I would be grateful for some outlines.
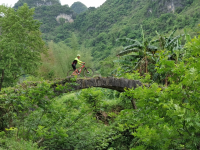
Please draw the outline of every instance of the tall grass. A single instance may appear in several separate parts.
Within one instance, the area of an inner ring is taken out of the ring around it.
[[[80,47],[79,50],[75,50],[66,45],[64,42],[55,43],[52,41],[48,43],[49,50],[48,48],[48,50],[47,55],[42,55],[42,64],[40,68],[39,69],[39,75],[47,79],[58,78],[63,78],[67,76],[67,72],[72,69],[72,65],[71,67],[72,62],[79,53],[81,56],[80,60],[84,62],[86,62],[86,66],[88,67],[92,67],[92,61],[91,50],[89,49],[87,49],[83,46]]]

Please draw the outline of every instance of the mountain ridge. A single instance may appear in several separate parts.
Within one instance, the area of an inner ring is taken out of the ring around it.
[[[74,2],[70,7],[72,10],[78,14],[80,14],[86,11],[87,11],[88,7],[87,9],[87,6],[82,3],[78,1],[76,2]]]
[[[27,3],[29,7],[34,7],[45,6],[60,5],[61,5],[60,0],[19,0],[16,4],[15,2],[14,8],[16,9],[21,6],[25,3]]]

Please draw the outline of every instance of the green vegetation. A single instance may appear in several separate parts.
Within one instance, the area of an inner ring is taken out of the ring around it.
[[[69,21],[69,20],[62,18],[56,18],[60,15],[67,15],[72,19],[76,18],[75,17],[75,14],[71,8],[67,5],[62,6],[59,1],[60,0],[48,0],[44,2],[45,1],[24,0],[20,0],[15,4],[14,8],[17,9],[18,7],[23,5],[23,3],[27,3],[30,8],[35,7],[35,12],[34,17],[42,23],[40,27],[41,32],[45,34],[43,34],[43,39],[47,41],[52,40],[53,40],[56,42],[62,41],[68,38],[71,38],[71,33],[69,30],[65,30],[71,25],[67,23],[64,23]],[[60,20],[64,19],[63,20],[63,21]]]
[[[140,25],[142,25],[144,30],[144,34],[150,39],[155,38],[157,30],[161,34],[167,34],[174,30],[178,30],[177,34],[184,33],[182,28],[188,28],[188,31],[193,32],[192,36],[196,35],[191,29],[195,28],[199,22],[200,9],[200,5],[199,1],[195,0],[191,1],[178,1],[175,5],[177,8],[182,6],[183,10],[179,13],[175,12],[175,13],[170,12],[166,13],[169,4],[165,1],[156,1],[154,2],[146,0],[142,1],[132,1],[128,0],[120,1],[111,0],[106,2],[100,8],[96,9],[90,9],[86,12],[77,16],[74,23],[76,28],[80,33],[80,39],[86,41],[88,47],[92,47],[92,54],[95,60],[99,61],[105,59],[108,55],[112,54],[112,50],[117,48],[120,45],[114,41],[118,38],[122,38],[127,37],[133,39],[141,39],[141,30]]]
[[[191,43],[186,44],[186,49],[187,53],[182,60],[178,62],[174,61],[168,59],[168,53],[161,53],[159,63],[156,69],[159,74],[163,73],[167,74],[170,69],[170,75],[169,80],[170,84],[168,87],[162,88],[156,83],[152,84],[149,88],[145,87],[134,90],[127,91],[126,94],[133,97],[137,102],[137,104],[140,108],[137,113],[138,119],[139,120],[131,121],[130,125],[134,131],[133,135],[138,141],[142,145],[138,144],[138,148],[151,149],[199,149],[199,141],[198,128],[199,116],[198,114],[199,108],[197,104],[199,100],[198,99],[198,94],[197,90],[199,86],[198,77],[199,76],[198,69],[199,50],[196,46],[200,44],[200,37],[193,39]]]
[[[16,3],[15,4],[14,8],[16,8],[16,9],[21,6],[23,6],[24,2],[25,3],[29,4],[27,5],[31,7],[36,7],[44,5],[48,6],[55,5],[61,5],[60,0],[39,0],[35,1],[31,0],[20,0]]]
[[[45,52],[45,44],[41,38],[41,34],[39,30],[40,23],[36,20],[33,19],[34,9],[29,9],[26,4],[15,11],[11,8],[7,8],[3,6],[0,6],[0,12],[4,12],[4,17],[0,17],[0,25],[1,29],[0,38],[0,52],[1,50],[0,57],[0,81],[1,79],[0,86],[0,91],[4,87],[13,85],[18,79],[18,78],[24,74],[34,74],[38,67],[41,59],[40,54]]]
[[[22,149],[31,150],[42,150],[42,148],[38,148],[38,147],[37,143],[33,143],[30,141],[26,141],[22,139],[19,139],[18,141],[14,138],[7,138],[6,136],[2,136],[2,138],[0,138],[0,150],[24,150]],[[17,130],[15,129],[10,129],[13,130]],[[3,133],[2,131],[1,135]],[[11,135],[12,137],[12,134]]]
[[[177,35],[185,32],[182,30],[186,28],[193,38],[196,34],[196,32],[193,32],[199,22],[200,11],[200,4],[198,0],[178,0],[172,4],[170,2],[162,0],[157,0],[153,2],[148,0],[141,1],[135,0],[134,1],[126,0],[122,1],[110,0],[104,3],[101,7],[97,8],[90,7],[86,12],[76,15],[73,13],[73,9],[66,5],[62,6],[59,4],[52,1],[53,5],[49,6],[44,5],[36,7],[36,11],[34,18],[39,20],[43,23],[41,26],[41,30],[43,34],[43,39],[46,41],[52,40],[57,43],[58,42],[64,41],[68,44],[73,35],[72,33],[76,34],[78,42],[81,45],[92,50],[93,61],[98,62],[103,60],[109,56],[113,57],[113,52],[119,48],[120,44],[115,41],[118,38],[123,38],[125,37],[133,39],[141,39],[141,29],[140,27],[142,24],[144,31],[147,40],[154,38],[157,35],[155,31],[158,31],[161,35],[165,35],[177,29]],[[75,21],[69,23],[67,19],[63,19],[63,21],[56,21],[55,16],[59,16],[61,14],[65,14],[71,17]],[[101,66],[96,62],[94,67],[99,70]],[[30,5],[36,2],[26,0]],[[14,7],[17,8],[17,3]],[[77,2],[76,4],[81,4]]]
[[[151,45],[151,42],[150,42],[145,39],[145,36],[142,28],[142,34],[141,34],[143,38],[141,44],[138,40],[134,40],[127,38],[120,38],[116,40],[119,41],[123,41],[131,43],[132,44],[124,48],[124,51],[120,52],[118,55],[118,56],[122,56],[133,52],[137,52],[138,55],[134,58],[132,58],[137,60],[134,70],[139,67],[140,67],[140,69],[143,64],[145,67],[145,73],[148,73],[148,62],[147,57],[150,56],[154,55],[157,51],[159,49],[155,46]],[[137,57],[138,59],[135,58]],[[143,63],[144,61],[144,65]],[[141,70],[140,71],[141,73]]]
[[[174,4],[175,10],[169,6],[168,1],[160,0],[153,1],[141,0],[108,0],[99,8],[90,8],[85,12],[73,17],[73,11],[67,5],[63,6],[57,3],[50,5],[46,4],[36,7],[34,2],[27,0],[29,6],[36,8],[34,17],[44,21],[40,24],[37,20],[33,20],[34,9],[30,8],[25,4],[17,9],[0,6],[0,56],[1,81],[3,87],[0,92],[0,149],[26,149],[30,150],[41,149],[62,149],[91,150],[95,149],[102,150],[167,150],[172,149],[179,150],[200,150],[200,109],[199,105],[200,87],[200,37],[198,28],[200,3],[196,0],[177,0]],[[60,78],[66,78],[67,71],[71,69],[71,63],[77,54],[81,54],[81,60],[85,62],[88,67],[96,67],[98,75],[107,76],[122,77],[126,79],[138,80],[144,85],[133,89],[125,89],[124,93],[104,88],[91,88],[75,91],[72,87],[76,85],[76,76],[64,85]],[[73,18],[74,22],[67,21],[66,16]],[[56,20],[59,15],[64,17]],[[43,36],[39,31],[39,27],[43,33]],[[71,92],[65,93],[70,88]],[[22,75],[19,79],[15,78]],[[46,17],[42,16],[46,13]]]
[[[52,41],[48,43],[48,46],[49,48],[47,52],[47,55],[42,55],[42,64],[39,69],[39,75],[45,79],[64,78],[67,76],[67,72],[70,70],[72,70],[72,66],[71,65],[74,59],[76,58],[77,54],[80,54],[81,56],[81,60],[86,63],[86,67],[90,67],[93,68],[92,58],[91,53],[91,51],[82,46],[83,47],[79,47],[79,45],[76,45],[76,50],[72,45],[72,49],[63,42],[55,43]],[[72,43],[73,45],[74,41],[72,38]],[[77,67],[80,67],[80,65],[77,65]]]
[[[75,12],[78,14],[80,14],[86,11],[87,11],[87,7],[82,3],[80,2],[76,2],[72,4],[70,8]]]

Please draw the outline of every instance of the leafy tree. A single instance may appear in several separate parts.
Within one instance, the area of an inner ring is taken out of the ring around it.
[[[59,23],[63,26],[65,22],[65,19],[64,18],[60,18],[59,21]]]
[[[133,97],[136,101],[137,106],[142,109],[138,112],[134,113],[135,118],[130,121],[129,125],[125,126],[132,127],[133,135],[135,136],[135,140],[139,142],[139,143],[133,145],[134,149],[139,149],[142,145],[144,150],[145,149],[199,149],[200,145],[199,126],[199,113],[200,108],[198,104],[199,98],[199,69],[200,69],[199,64],[199,55],[200,35],[190,42],[186,44],[187,52],[187,56],[183,60],[176,63],[174,59],[174,61],[166,59],[167,53],[164,57],[162,52],[160,58],[162,65],[167,65],[167,68],[162,68],[163,72],[171,69],[171,75],[170,79],[171,83],[168,87],[164,88],[156,83],[153,84],[149,87],[141,87],[134,90],[127,90],[126,94]],[[160,64],[157,71],[160,72]],[[118,126],[123,126],[123,121],[122,123]]]
[[[157,34],[159,38],[156,40],[151,42],[151,43],[155,43],[158,42],[161,50],[165,50],[165,49],[171,52],[171,56],[168,57],[170,57],[174,54],[175,54],[177,50],[181,50],[183,47],[183,45],[181,45],[182,39],[183,35],[184,36],[189,40],[188,34],[184,35],[186,34],[182,34],[175,37],[173,37],[175,33],[175,29],[169,36],[169,37],[164,36],[164,37],[156,31]]]
[[[167,60],[175,60],[176,62],[181,61],[181,60],[184,56],[186,52],[183,45],[182,44],[183,42],[182,37],[185,36],[185,40],[188,42],[191,41],[191,38],[189,34],[188,35],[186,31],[185,30],[185,34],[182,34],[175,37],[173,37],[175,33],[175,29],[169,36],[170,37],[163,36],[157,32],[156,32],[159,38],[151,43],[159,43],[160,49],[161,50],[163,50],[163,56],[167,56],[164,58]],[[171,65],[168,71],[169,72],[163,72],[162,77],[163,78],[165,78],[165,84],[167,87],[168,79],[169,75],[170,77],[171,71]],[[159,68],[162,70],[161,68],[164,67],[169,68],[165,65],[161,65],[160,63],[161,67]],[[156,62],[158,63],[162,62],[160,61],[161,62]],[[170,61],[169,62],[170,64]]]
[[[5,16],[0,19],[1,34],[0,37],[0,91],[3,86],[11,85],[23,74],[34,74],[37,68],[40,63],[40,55],[46,51],[45,44],[41,38],[41,34],[39,30],[40,24],[38,21],[33,19],[34,9],[29,9],[26,3],[16,11],[11,8],[2,9],[0,6],[1,12],[3,12]]]

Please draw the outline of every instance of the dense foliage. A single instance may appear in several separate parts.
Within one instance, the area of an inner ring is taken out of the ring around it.
[[[41,32],[39,31],[40,23],[36,20],[33,19],[34,9],[29,9],[27,5],[25,4],[16,11],[11,8],[7,8],[3,6],[0,6],[0,12],[4,12],[4,17],[0,17],[0,25],[1,29],[0,38],[0,52],[1,50],[0,57],[0,79],[1,77],[0,86],[0,91],[3,86],[10,86],[14,84],[22,74],[34,74],[38,68],[41,58],[40,54],[45,53],[46,47],[45,49],[45,44],[41,37]]]
[[[89,47],[93,47],[93,57],[99,61],[105,58],[112,53],[112,49],[114,49],[119,46],[115,41],[118,38],[122,38],[126,37],[134,39],[141,39],[141,34],[140,25],[142,25],[144,30],[145,34],[151,39],[156,36],[156,30],[161,34],[166,34],[176,29],[183,33],[182,29],[185,28],[192,29],[196,26],[199,21],[200,9],[199,1],[195,0],[191,1],[178,1],[174,2],[176,9],[182,8],[182,11],[178,12],[166,11],[170,3],[167,3],[168,1],[142,1],[132,1],[128,0],[120,1],[109,0],[104,3],[100,8],[96,9],[90,9],[86,12],[77,16],[74,23],[75,24],[75,28],[81,32],[81,39],[88,38],[87,42]]]
[[[200,109],[199,105],[200,93],[200,36],[196,29],[199,13],[199,0],[178,0],[173,4],[178,8],[172,13],[165,13],[170,10],[165,9],[169,1],[159,0],[154,1],[126,0],[107,0],[101,8],[90,8],[84,13],[77,16],[73,24],[61,19],[52,25],[52,29],[44,33],[43,37],[46,41],[48,49],[46,54],[41,54],[36,50],[37,58],[29,50],[33,53],[35,49],[43,51],[39,48],[29,46],[29,39],[36,40],[44,46],[38,31],[39,23],[32,19],[34,9],[29,9],[26,4],[16,11],[0,5],[1,40],[0,46],[3,59],[9,58],[1,66],[6,65],[7,72],[14,72],[12,66],[18,63],[27,65],[27,67],[20,66],[15,74],[25,73],[26,77],[19,79],[17,84],[9,79],[8,87],[1,90],[0,95],[0,149],[26,149],[30,150],[41,149],[47,149],[51,150],[64,149],[90,150],[94,149],[103,150],[167,150],[172,149],[189,150],[200,150]],[[96,67],[102,76],[110,75],[139,81],[144,85],[133,89],[126,89],[123,94],[109,89],[91,88],[75,91],[71,88],[72,92],[63,94],[76,84],[76,76],[64,85],[62,85],[59,78],[66,78],[66,73],[71,67],[71,63],[77,54],[81,54],[81,60],[85,61],[87,65]],[[49,7],[56,10],[62,7],[70,12],[69,6],[53,5],[51,6],[39,6],[35,8],[42,12],[45,7],[50,13]],[[27,74],[26,69],[39,73],[34,77]],[[14,55],[18,49],[24,53],[20,55]],[[40,55],[42,64],[38,66]],[[26,39],[20,43],[17,39]],[[47,22],[45,29],[51,25]],[[27,59],[31,57],[31,64]],[[112,6],[112,10],[107,6]],[[40,19],[44,19],[42,15]]]
[[[10,140],[14,140],[14,144],[21,146],[15,139],[31,140],[42,148],[51,149],[122,149],[126,150],[130,149],[134,150],[151,149],[160,149],[164,150],[169,149],[199,149],[199,143],[200,139],[199,134],[199,109],[198,104],[199,88],[199,64],[200,36],[191,40],[187,35],[188,41],[184,47],[185,53],[178,60],[169,58],[170,52],[167,47],[155,54],[158,60],[154,65],[156,72],[161,75],[168,75],[168,85],[164,86],[158,82],[153,81],[149,73],[142,77],[139,72],[124,73],[119,68],[118,70],[124,78],[139,80],[143,82],[145,86],[139,87],[135,89],[129,89],[123,94],[110,90],[98,88],[92,88],[80,91],[75,94],[71,93],[64,96],[55,98],[57,91],[63,91],[63,89],[68,87],[68,83],[63,87],[58,85],[54,90],[50,81],[30,82],[26,82],[13,88],[7,88],[2,90],[1,95],[1,119],[3,121],[0,127],[3,132],[0,132],[0,144],[5,147],[9,144]],[[27,149],[31,143],[27,143]],[[30,77],[29,81],[34,81]]]
[[[193,39],[191,43],[186,44],[186,53],[180,62],[176,62],[168,59],[167,53],[161,53],[159,62],[156,69],[158,73],[168,73],[169,69],[171,73],[169,78],[170,84],[168,87],[163,88],[157,83],[152,84],[149,88],[145,87],[138,88],[134,90],[127,91],[126,94],[133,97],[137,102],[138,110],[135,114],[136,118],[135,122],[132,120],[130,124],[131,128],[134,130],[133,134],[137,140],[138,137],[138,148],[151,149],[199,149],[199,143],[200,139],[199,134],[199,109],[198,105],[199,97],[198,98],[199,92],[198,93],[199,84],[198,79],[199,73],[197,73],[199,69],[198,65],[199,59],[199,47],[200,37]],[[142,148],[140,145],[141,142]]]
[[[41,32],[45,34],[43,34],[43,39],[47,41],[49,40],[53,40],[56,42],[58,42],[64,40],[68,38],[71,38],[71,32],[68,30],[65,29],[69,26],[70,26],[70,24],[64,22],[68,22],[68,20],[63,18],[65,20],[59,20],[58,16],[64,14],[64,15],[68,15],[71,19],[74,19],[75,18],[75,14],[71,8],[67,5],[62,6],[58,0],[41,1],[36,1],[38,2],[31,0],[22,0],[24,1],[19,1],[15,4],[14,8],[18,8],[20,6],[24,4],[22,3],[27,3],[29,7],[35,7],[35,11],[34,18],[38,20],[42,23],[40,27]],[[34,5],[39,4],[36,6]]]
[[[36,7],[44,5],[50,6],[53,5],[57,5],[55,4],[60,5],[60,3],[61,5],[60,0],[39,0],[35,1],[31,0],[18,0],[17,3],[16,2],[14,8],[16,8],[16,9],[21,6],[23,6],[24,2],[25,3],[29,4],[27,5],[31,7]]]
[[[183,33],[183,28],[187,28],[190,33],[195,28],[199,21],[200,11],[200,4],[198,0],[178,0],[172,3],[169,1],[160,0],[152,1],[147,0],[141,1],[136,0],[132,1],[128,0],[121,1],[111,0],[107,0],[101,7],[97,8],[90,7],[87,11],[76,16],[73,12],[73,10],[67,6],[62,6],[59,4],[48,6],[44,5],[36,7],[36,11],[35,18],[43,22],[41,29],[43,33],[43,39],[47,41],[52,40],[55,42],[65,41],[67,44],[72,35],[72,31],[77,35],[79,44],[83,45],[88,48],[92,48],[92,55],[95,62],[98,62],[105,59],[110,55],[112,55],[114,50],[119,47],[119,44],[114,41],[118,38],[122,38],[126,37],[134,39],[138,39],[143,38],[139,35],[141,35],[140,25],[142,25],[146,36],[151,39],[156,36],[156,30],[161,34],[167,34],[174,30],[178,30],[177,34]],[[66,14],[70,16],[74,19],[74,23],[70,23],[66,20],[62,23],[59,24],[59,21],[56,21],[55,17],[61,14]],[[95,67],[96,69],[100,69],[100,65],[96,64]],[[192,36],[194,36],[196,32],[192,32]]]
[[[77,44],[76,47],[78,49],[71,48],[68,46],[63,42],[55,43],[52,41],[48,43],[49,50],[48,48],[48,50],[47,55],[42,55],[42,64],[39,69],[39,75],[45,79],[64,78],[68,75],[67,74],[68,71],[73,69],[71,64],[76,57],[77,53],[81,55],[80,61],[81,60],[86,63],[86,66],[89,67],[93,67],[92,60],[91,51],[82,46],[83,47],[79,47]],[[72,40],[71,44],[73,45],[73,44],[77,42]],[[77,67],[80,67],[80,65],[77,65]]]

